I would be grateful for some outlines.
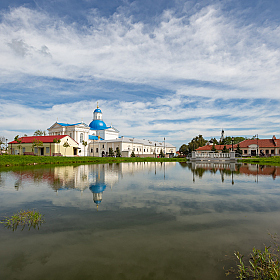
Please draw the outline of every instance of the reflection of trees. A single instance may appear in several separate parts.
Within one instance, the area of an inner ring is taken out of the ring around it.
[[[200,178],[202,178],[204,173],[206,172],[206,169],[200,168],[196,168],[198,169],[194,169],[192,170],[194,174]]]

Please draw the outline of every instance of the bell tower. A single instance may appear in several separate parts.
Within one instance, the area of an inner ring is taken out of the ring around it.
[[[102,112],[98,105],[98,101],[97,104],[97,108],[94,110],[93,115],[93,120],[102,120]]]

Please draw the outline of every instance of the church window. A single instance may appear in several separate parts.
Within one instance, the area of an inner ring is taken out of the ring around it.
[[[49,154],[50,150],[50,148],[48,147],[46,147],[46,154]]]
[[[149,151],[147,148],[147,153]]]
[[[93,153],[93,149],[91,147],[91,153]]]
[[[70,133],[70,137],[72,138],[72,133]]]
[[[144,151],[145,153],[145,148]]]
[[[83,140],[83,133],[81,133],[80,136],[80,142],[84,141]]]
[[[96,148],[96,153],[98,153],[98,148]]]
[[[104,143],[102,147],[103,149],[104,147]]]
[[[138,152],[138,147],[137,150]]]

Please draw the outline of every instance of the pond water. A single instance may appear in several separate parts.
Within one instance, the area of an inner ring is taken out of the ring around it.
[[[44,215],[45,222],[37,229],[19,228],[13,231],[0,224],[0,279],[52,279],[56,280],[89,279],[139,279],[143,280],[154,279],[234,279],[233,275],[226,277],[224,271],[235,264],[234,251],[240,251],[246,256],[254,246],[262,249],[264,244],[269,245],[271,240],[269,233],[280,233],[280,168],[260,165],[170,163],[133,163],[5,169],[0,170],[0,219],[23,209],[36,209]]]

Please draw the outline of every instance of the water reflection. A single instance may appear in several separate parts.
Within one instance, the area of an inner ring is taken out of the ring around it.
[[[227,163],[215,163],[194,162],[190,163],[179,163],[183,168],[187,168],[192,171],[193,179],[194,183],[196,178],[202,178],[206,172],[210,173],[215,174],[219,172],[221,177],[221,181],[224,182],[226,176],[231,177],[231,182],[234,186],[234,180],[235,176],[242,174],[249,176],[253,176],[255,178],[255,182],[258,182],[260,176],[271,176],[275,180],[280,174],[280,167],[276,166],[261,165],[257,164]]]
[[[93,201],[98,208],[103,198],[103,194],[107,188],[112,189],[115,184],[126,175],[132,176],[137,173],[146,171],[150,174],[162,176],[165,181],[167,169],[176,165],[176,162],[166,162],[162,163],[150,162],[135,162],[137,163],[115,164],[83,165],[77,166],[59,166],[47,169],[46,168],[15,171],[16,179],[14,182],[14,188],[18,191],[23,188],[26,182],[31,181],[38,184],[43,182],[48,184],[56,193],[67,190],[78,190],[82,193],[89,188],[93,196]]]

